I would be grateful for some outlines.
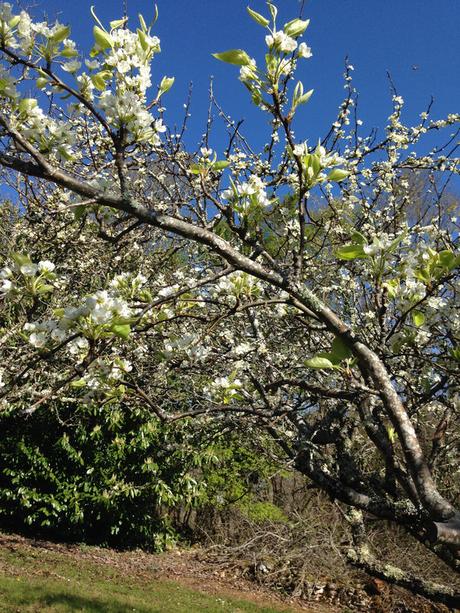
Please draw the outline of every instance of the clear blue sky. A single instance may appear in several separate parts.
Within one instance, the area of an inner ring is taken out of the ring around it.
[[[435,97],[434,116],[460,111],[460,0],[306,0],[304,14],[312,20],[304,39],[313,49],[313,58],[303,62],[299,75],[307,89],[314,88],[315,92],[297,129],[298,138],[308,138],[311,142],[323,135],[335,117],[337,107],[344,94],[342,76],[344,56],[349,56],[355,68],[354,79],[360,94],[361,113],[367,128],[383,126],[392,106],[386,71],[390,71],[398,90],[407,102],[407,116],[413,118],[426,107],[431,95]],[[157,0],[160,15],[154,31],[161,38],[162,52],[154,61],[154,79],[160,80],[164,74],[177,77],[174,89],[164,98],[167,109],[166,122],[179,121],[189,82],[193,81],[194,89],[189,137],[191,143],[202,133],[205,120],[209,76],[214,75],[216,96],[235,119],[246,118],[246,130],[257,143],[265,133],[266,116],[252,108],[247,93],[237,79],[239,69],[213,60],[210,53],[231,48],[245,48],[251,56],[262,59],[264,51],[264,30],[250,19],[246,12],[247,0]],[[45,10],[48,16],[73,24],[72,38],[89,46],[93,23],[89,9],[92,2],[103,22],[122,16],[123,0],[78,0],[66,2],[59,0],[42,0],[33,11],[37,16]],[[131,28],[136,23],[138,11],[143,13],[147,21],[153,9],[153,2],[144,0],[127,0]],[[300,0],[277,0],[280,7],[280,24],[297,15],[300,8]],[[264,0],[252,0],[251,7],[268,14]]]

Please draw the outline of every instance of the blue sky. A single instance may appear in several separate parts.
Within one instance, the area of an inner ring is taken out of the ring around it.
[[[391,98],[386,72],[390,71],[399,93],[407,102],[406,116],[414,120],[427,105],[432,94],[435,98],[434,117],[460,111],[460,0],[352,0],[306,0],[304,14],[312,20],[304,39],[313,49],[313,58],[303,62],[298,74],[307,89],[314,88],[315,92],[297,125],[297,137],[312,142],[325,133],[336,115],[337,108],[344,94],[342,77],[344,56],[349,56],[355,68],[354,81],[360,93],[361,116],[367,129],[384,126],[386,118],[391,111]],[[211,57],[212,52],[244,47],[250,55],[262,60],[264,51],[264,30],[250,19],[246,12],[247,0],[157,0],[160,16],[154,30],[162,41],[162,53],[153,63],[154,79],[159,81],[163,75],[176,76],[176,83],[165,99],[168,123],[180,122],[189,82],[193,82],[192,112],[188,140],[191,145],[202,133],[205,124],[209,78],[213,74],[215,94],[225,109],[236,119],[245,118],[245,131],[258,146],[267,132],[267,116],[252,107],[245,89],[238,81],[238,68],[220,63]],[[122,15],[123,0],[81,0],[65,3],[60,0],[45,0],[32,11],[37,17],[43,12],[73,26],[72,39],[89,46],[93,23],[89,6],[94,2],[97,13],[105,23]],[[136,22],[139,11],[148,19],[153,11],[153,2],[142,0],[127,0],[132,28]],[[280,0],[280,24],[297,15],[301,4],[299,0]],[[250,7],[267,14],[264,0],[253,0]]]

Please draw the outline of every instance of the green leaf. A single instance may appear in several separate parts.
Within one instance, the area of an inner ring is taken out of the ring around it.
[[[126,340],[129,336],[131,332],[131,326],[128,324],[115,324],[111,327],[111,331],[117,336]]]
[[[230,176],[230,183],[233,193],[234,198],[237,199],[239,196],[238,188],[232,178]]]
[[[320,173],[322,167],[321,166],[321,162],[320,157],[316,154],[309,154],[303,157],[304,161],[305,159],[306,166],[312,168],[314,173],[315,177]]]
[[[413,322],[416,327],[420,327],[424,324],[426,319],[424,313],[414,310],[412,313],[412,318]]]
[[[313,169],[313,170],[316,176],[317,175],[322,171],[321,159],[319,155],[315,153],[310,155],[310,165]]]
[[[366,245],[368,242],[366,238],[363,234],[356,230],[352,233],[351,238],[353,243],[355,244]]]
[[[201,174],[202,170],[203,170],[203,166],[199,164],[191,164],[190,168],[190,172],[193,174],[197,175]]]
[[[86,209],[86,208],[84,205],[81,205],[74,208],[74,217],[76,221],[78,221],[84,216]]]
[[[149,44],[146,33],[142,30],[141,29],[137,29],[138,38],[142,48],[144,51],[148,51],[150,45]]]
[[[151,22],[150,21],[149,29],[155,24],[158,19],[159,13],[158,7],[157,4],[155,4],[154,9],[154,16]]]
[[[122,325],[126,324],[130,325],[137,322],[139,317],[133,316],[128,318],[126,317],[117,317],[112,320],[112,325]]]
[[[97,26],[93,26],[93,33],[95,41],[99,48],[103,50],[113,47],[113,40],[111,36],[104,30]]]
[[[398,288],[399,286],[399,280],[397,279],[393,279],[387,281],[383,283],[383,287],[387,290],[387,294],[390,299],[394,299],[396,297]]]
[[[19,23],[21,19],[21,15],[17,15],[13,17],[8,23],[9,28],[14,29]]]
[[[16,252],[11,255],[11,259],[16,263],[19,268],[23,265],[31,264],[32,262],[31,258],[28,255],[17,252]]]
[[[95,75],[91,75],[91,80],[95,87],[100,90],[105,90],[105,83],[104,79],[99,75],[101,74],[93,74]]]
[[[66,147],[62,146],[58,146],[58,148],[57,149],[61,157],[68,161],[75,160],[74,155],[67,150]]]
[[[143,302],[151,302],[153,299],[151,292],[149,290],[143,289],[139,294],[139,299]]]
[[[460,255],[455,256],[453,252],[449,250],[444,250],[438,253],[439,260],[439,264],[443,267],[450,271],[454,269],[460,265]]]
[[[348,177],[349,173],[346,171],[342,169],[333,169],[329,174],[327,177],[328,181],[340,182],[341,181]]]
[[[57,43],[61,42],[69,36],[71,30],[69,26],[63,26],[57,30],[50,38],[51,42]]]
[[[351,244],[353,245],[347,245],[342,247],[337,250],[337,258],[344,260],[351,260],[361,258],[366,258],[370,257],[364,253],[363,246],[361,245]]]
[[[215,172],[216,171],[222,170],[226,168],[230,165],[230,162],[226,160],[216,161],[212,166],[212,168]]]
[[[212,54],[212,56],[221,61],[235,65],[243,66],[250,64],[250,58],[244,50],[238,49],[234,49],[223,52]]]
[[[304,104],[308,102],[314,92],[314,89],[311,89],[299,97],[297,101],[297,104]]]
[[[395,238],[391,243],[387,251],[388,253],[392,253],[398,246],[400,243],[405,237],[407,233],[408,232],[403,232],[403,233]]]
[[[91,80],[97,89],[101,90],[105,90],[106,86],[106,82],[111,76],[111,75],[110,71],[101,71],[90,76]]]
[[[36,85],[38,89],[43,89],[47,85],[49,81],[48,78],[40,77],[36,80]]]
[[[324,357],[316,356],[306,360],[305,365],[310,368],[319,369],[332,369],[336,367],[330,360]]]
[[[141,15],[143,14],[138,14],[139,21],[142,29],[146,34],[148,30],[144,17]]]
[[[297,101],[298,98],[303,95],[304,92],[303,87],[303,83],[300,81],[298,81],[296,85],[294,90],[293,97],[294,101]]]
[[[78,56],[78,51],[75,49],[71,47],[65,47],[60,53],[61,56],[66,58],[70,58]]]
[[[111,30],[113,30],[122,27],[126,23],[128,18],[126,17],[123,18],[118,20],[115,20],[110,22],[110,26]]]
[[[159,87],[159,93],[158,95],[160,96],[170,90],[174,83],[175,79],[174,77],[168,77],[164,76],[162,80]]]
[[[248,13],[255,22],[264,27],[267,27],[269,24],[269,20],[264,17],[260,14],[253,10],[252,10],[248,5],[247,10]]]
[[[350,349],[341,337],[336,336],[332,344],[331,349],[331,353],[339,362],[349,358],[353,355]]]
[[[303,84],[300,80],[296,85],[293,94],[293,108],[295,109],[296,106],[306,103],[310,98],[314,91],[313,89],[309,90],[308,92],[304,93]]]
[[[36,292],[38,294],[43,294],[50,293],[54,291],[54,286],[47,284],[41,284],[37,287]]]
[[[292,38],[296,38],[305,32],[311,20],[302,20],[297,18],[290,21],[284,25],[284,33]]]
[[[431,281],[431,275],[429,270],[425,267],[426,268],[417,269],[415,270],[414,275],[416,278],[426,284],[430,283]]]
[[[95,13],[94,9],[94,5],[93,4],[90,8],[90,11],[94,19],[99,25],[101,29],[103,29],[103,25]]]
[[[19,103],[18,108],[21,113],[27,113],[31,111],[32,109],[36,108],[38,104],[36,99],[32,98],[23,98]]]
[[[278,62],[276,58],[270,54],[269,53],[265,55],[265,59],[268,73],[273,75],[276,71],[278,66]]]
[[[85,379],[81,378],[81,379],[74,381],[71,382],[70,385],[73,388],[81,388],[86,386],[86,382]]]
[[[273,21],[276,19],[278,11],[276,6],[270,2],[267,2],[269,8]]]
[[[391,443],[395,443],[397,436],[396,430],[391,426],[387,426],[387,433]]]

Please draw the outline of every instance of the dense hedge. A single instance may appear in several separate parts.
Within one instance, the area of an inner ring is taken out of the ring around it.
[[[173,429],[163,426],[146,411],[130,411],[120,407],[48,407],[40,408],[26,418],[14,411],[0,416],[0,457],[2,469],[0,479],[0,517],[3,525],[15,528],[27,527],[59,537],[122,545],[140,545],[162,548],[173,535],[166,509],[177,504],[195,504],[202,490],[192,474],[199,465],[209,460],[209,453],[191,452],[192,439],[185,426],[177,426]]]
[[[30,531],[50,537],[121,546],[139,546],[159,550],[176,540],[180,527],[170,519],[179,516],[172,509],[211,505],[220,508],[233,502],[250,504],[254,482],[268,475],[271,466],[257,454],[241,444],[236,433],[222,434],[194,428],[195,424],[177,422],[172,426],[165,426],[146,410],[129,410],[121,406],[88,407],[68,405],[42,406],[28,416],[13,410],[0,415],[0,522],[4,528]]]

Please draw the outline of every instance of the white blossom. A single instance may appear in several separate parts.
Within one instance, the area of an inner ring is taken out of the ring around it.
[[[297,44],[296,40],[287,35],[282,31],[276,31],[272,34],[266,36],[265,40],[268,47],[273,48],[283,53],[289,53],[293,52],[297,48]]]

